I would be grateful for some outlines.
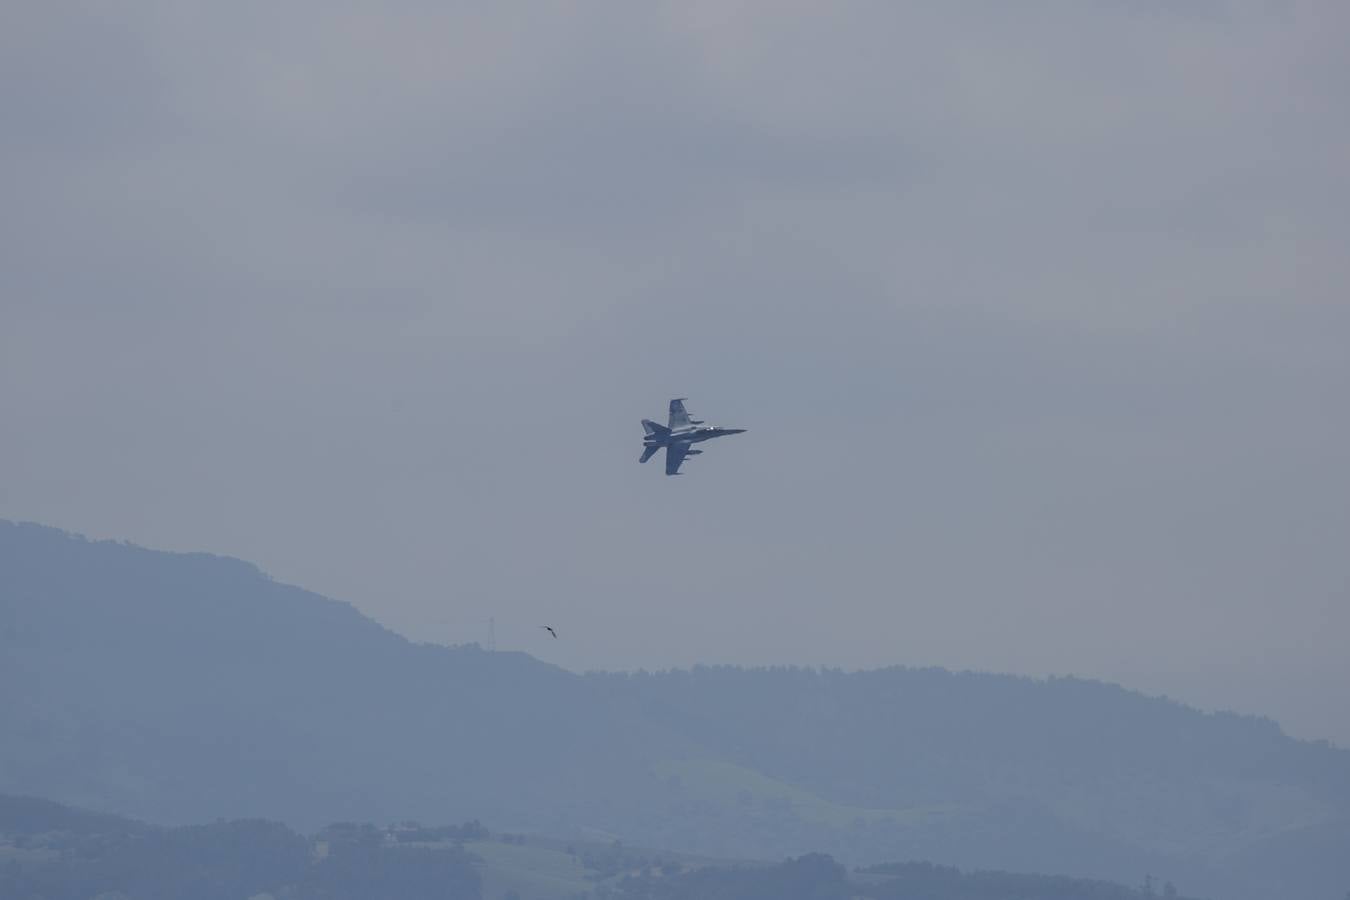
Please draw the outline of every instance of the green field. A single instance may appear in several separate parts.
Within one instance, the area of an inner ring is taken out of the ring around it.
[[[595,884],[586,878],[585,870],[579,860],[565,852],[534,844],[520,845],[488,840],[465,843],[464,848],[484,861],[479,870],[483,878],[483,897],[497,899],[514,890],[522,900],[562,900],[591,890]]]

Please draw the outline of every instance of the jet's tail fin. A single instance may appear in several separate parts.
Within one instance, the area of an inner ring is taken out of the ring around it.
[[[662,448],[658,446],[647,446],[644,450],[639,460],[640,463],[645,463]]]
[[[665,426],[650,420],[644,419],[641,421],[645,434],[649,437],[663,437],[669,435],[670,429]]]

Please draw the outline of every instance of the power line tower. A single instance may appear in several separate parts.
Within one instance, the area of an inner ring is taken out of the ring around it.
[[[495,627],[495,617],[490,617],[488,620],[489,627],[488,634],[488,644],[487,648],[489,652],[496,652]]]

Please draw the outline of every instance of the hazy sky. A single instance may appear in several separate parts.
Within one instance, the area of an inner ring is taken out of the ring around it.
[[[165,549],[203,549],[253,560],[274,576],[347,601],[416,640],[482,641],[494,615],[499,643],[575,669],[725,663],[902,664],[1101,677],[1208,707],[1270,714],[1294,734],[1350,742],[1350,295],[1350,8],[1343,3],[1205,2],[498,4],[312,3],[13,3],[0,11],[0,514]],[[694,415],[751,430],[715,443],[677,479],[638,463],[641,417],[663,418],[670,396],[688,396]]]

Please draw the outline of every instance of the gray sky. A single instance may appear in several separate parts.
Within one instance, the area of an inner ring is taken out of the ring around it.
[[[1350,472],[1350,253],[1350,8],[1339,2],[726,3],[548,5],[311,2],[6,4],[0,12],[0,515],[168,549],[203,549],[253,560],[276,577],[346,600],[414,639],[481,641],[494,615],[499,643],[575,669],[734,663],[914,664],[1101,677],[1205,706],[1271,714],[1293,733],[1350,744]],[[638,463],[641,416],[659,418],[677,394],[701,417],[751,430],[716,443],[677,480]]]

